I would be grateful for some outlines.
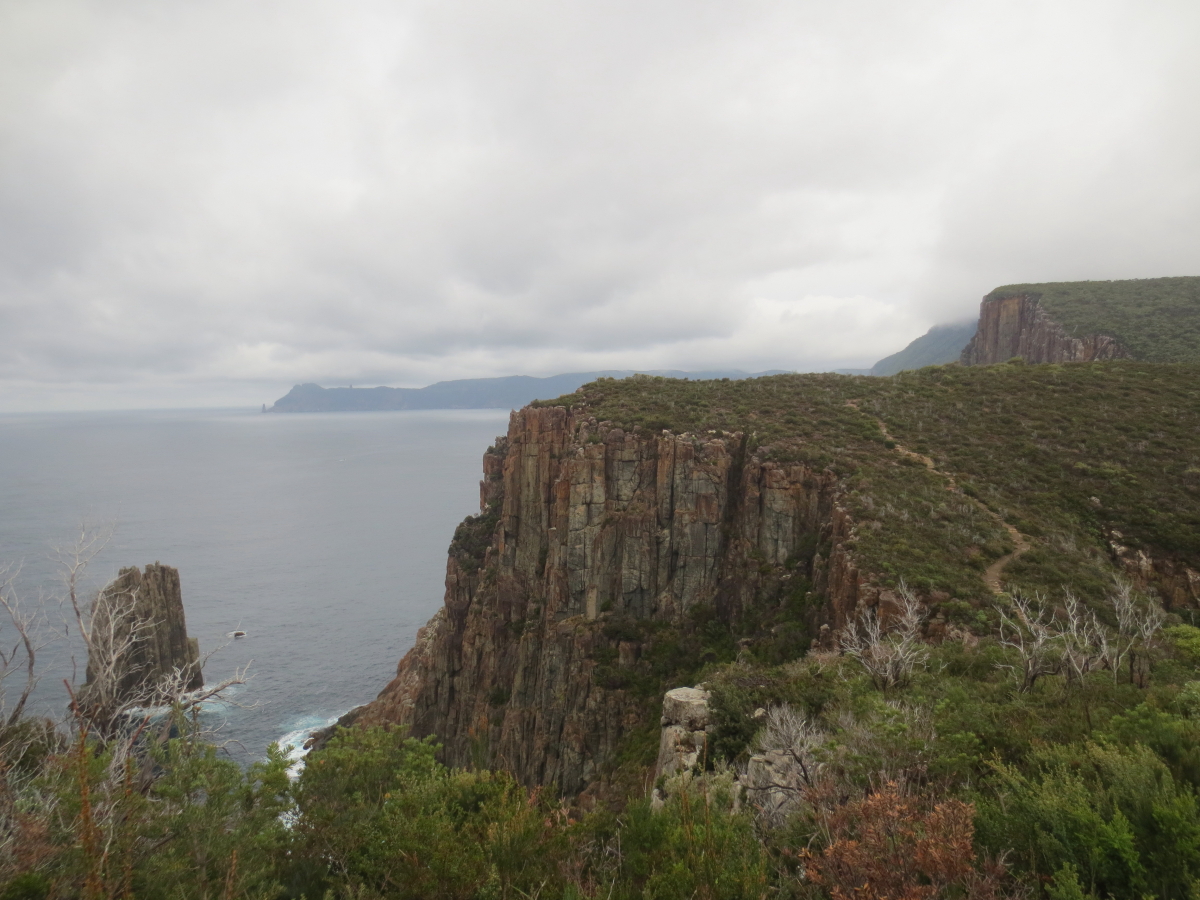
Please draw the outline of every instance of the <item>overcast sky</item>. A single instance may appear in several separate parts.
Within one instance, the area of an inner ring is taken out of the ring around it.
[[[0,0],[0,409],[269,404],[298,381],[416,386],[451,378],[629,368],[823,369],[868,366],[938,323],[972,318],[984,293],[1003,282],[1200,275],[1200,2],[832,0],[601,0],[597,2],[296,0]]]

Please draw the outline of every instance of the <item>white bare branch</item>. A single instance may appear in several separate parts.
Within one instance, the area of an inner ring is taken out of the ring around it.
[[[803,799],[804,793],[815,786],[823,768],[823,752],[829,736],[814,722],[785,703],[767,710],[765,726],[757,738],[756,749],[739,780],[748,793],[750,802],[758,812],[759,823],[769,828],[780,827]]]
[[[898,589],[900,600],[900,614],[891,630],[885,631],[878,612],[873,609],[866,609],[844,629],[839,641],[842,652],[854,658],[867,670],[876,686],[883,690],[906,685],[917,667],[925,664],[928,658],[928,649],[920,635],[927,613],[912,590],[901,580]]]

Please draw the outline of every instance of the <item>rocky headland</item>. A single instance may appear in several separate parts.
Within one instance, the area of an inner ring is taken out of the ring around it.
[[[628,731],[644,719],[645,705],[628,686],[629,677],[649,671],[646,659],[667,638],[658,625],[682,626],[709,615],[731,629],[765,596],[777,596],[790,578],[809,580],[828,603],[813,610],[813,626],[841,624],[867,595],[873,603],[879,592],[864,579],[843,543],[849,524],[837,475],[805,466],[775,463],[748,449],[744,433],[651,434],[630,432],[586,414],[553,407],[515,411],[507,435],[485,454],[480,516],[461,525],[448,560],[445,605],[423,630],[379,699],[352,714],[354,722],[406,724],[415,736],[437,734],[450,764],[482,763],[507,767],[528,784],[550,784],[570,794],[592,781]],[[819,546],[831,548],[827,557],[813,551]]]
[[[1186,417],[1159,431],[1161,448],[1130,433],[1119,415],[1080,418],[1080,410],[1102,402],[1136,415],[1146,397],[1187,404],[1198,370],[1115,362],[1103,367],[1006,366],[930,369],[889,379],[786,375],[749,382],[694,382],[649,378],[596,382],[576,394],[512,413],[509,431],[484,454],[479,513],[459,526],[448,554],[445,601],[377,699],[345,716],[341,724],[401,724],[417,737],[436,735],[448,765],[504,767],[526,783],[575,794],[604,775],[632,735],[656,724],[664,690],[692,683],[703,667],[742,659],[795,658],[814,643],[832,647],[832,635],[867,608],[889,617],[899,581],[906,578],[930,613],[924,632],[929,640],[966,639],[1010,585],[1051,594],[1065,582],[1103,587],[1116,571],[1159,594],[1170,609],[1195,608],[1200,597],[1200,556],[1185,497],[1196,488],[1174,446],[1188,443]],[[789,629],[798,637],[785,651],[763,651]],[[1035,495],[1025,486],[1031,464],[1047,482]],[[1069,461],[1068,466],[1023,462],[1031,452]],[[1016,419],[1003,410],[1022,397]],[[729,652],[709,653],[723,639]]]

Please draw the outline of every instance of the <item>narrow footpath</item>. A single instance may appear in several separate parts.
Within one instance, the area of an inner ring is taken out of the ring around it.
[[[1031,545],[1026,537],[983,502],[963,492],[952,475],[939,470],[931,458],[908,449],[898,442],[889,432],[883,420],[862,410],[856,400],[849,400],[845,403],[874,421],[887,441],[892,441],[894,452],[923,464],[926,469],[944,479],[947,490],[974,504],[1009,534],[1015,550],[997,559],[987,567],[983,576],[985,583],[996,594],[1004,593],[1002,582],[1003,574],[1008,565],[1030,549]]]

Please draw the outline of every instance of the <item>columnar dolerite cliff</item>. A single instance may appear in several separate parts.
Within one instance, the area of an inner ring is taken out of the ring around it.
[[[116,666],[115,670],[107,670],[104,677],[111,680],[117,695],[135,697],[180,673],[186,690],[198,689],[203,683],[198,641],[187,634],[179,573],[175,568],[155,563],[146,566],[144,573],[136,567],[121,568],[117,578],[98,595],[94,605],[92,622],[93,652],[89,656],[87,672],[88,684],[95,683],[98,666]],[[130,645],[126,651],[114,652],[126,642]]]
[[[527,782],[576,792],[604,770],[625,735],[656,718],[663,690],[707,679],[703,665],[741,662],[775,665],[792,661],[862,608],[894,609],[887,591],[906,583],[929,609],[927,636],[935,640],[989,623],[997,593],[1015,589],[1054,597],[1064,586],[1100,598],[1118,571],[1179,608],[1196,606],[1200,552],[1195,516],[1200,469],[1194,459],[1199,369],[1117,360],[1103,365],[938,367],[884,379],[801,374],[738,382],[642,378],[597,381],[572,395],[514,413],[508,434],[485,454],[480,515],[461,524],[451,544],[444,603],[377,700],[342,721],[404,723],[418,736],[437,734],[447,763],[501,765]],[[646,763],[645,729],[627,746]]]
[[[812,578],[814,590],[832,598],[826,616],[844,617],[870,589],[841,545],[850,523],[839,505],[839,481],[832,473],[766,461],[748,452],[742,433],[636,435],[558,407],[524,409],[512,415],[508,436],[485,454],[480,517],[459,527],[448,563],[444,608],[429,622],[379,698],[352,716],[360,723],[406,723],[416,737],[436,733],[452,766],[483,762],[508,768],[529,784],[549,784],[571,793],[583,788],[645,710],[620,673],[635,674],[656,643],[655,623],[682,623],[702,611],[734,624],[764,592],[778,591],[779,566]],[[828,561],[812,553],[818,542],[831,550]]]
[[[1040,302],[1040,296],[1034,292],[1017,294],[985,297],[981,305],[977,331],[962,353],[961,360],[964,365],[985,365],[999,363],[1018,356],[1031,363],[1087,362],[1129,357],[1129,353],[1115,338],[1104,334],[1072,335],[1051,318]]]

